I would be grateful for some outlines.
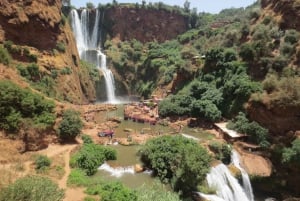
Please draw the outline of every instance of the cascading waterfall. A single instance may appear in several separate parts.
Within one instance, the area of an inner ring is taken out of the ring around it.
[[[105,163],[103,164],[97,169],[102,170],[103,170],[110,173],[112,175],[110,176],[120,177],[124,174],[133,174],[135,173],[134,168],[133,166],[124,167],[120,167],[114,168],[109,165],[110,164]]]
[[[107,100],[109,103],[113,103],[117,102],[115,95],[115,91],[114,78],[111,70],[107,68],[106,63],[106,55],[102,53],[99,44],[100,39],[99,35],[99,31],[100,13],[96,8],[96,14],[94,23],[92,31],[90,31],[90,11],[87,9],[83,9],[81,12],[81,17],[79,17],[78,11],[74,9],[71,11],[72,27],[76,41],[77,48],[81,59],[87,61],[96,65],[102,72],[104,76],[107,96]]]
[[[239,155],[235,150],[233,150],[231,156],[231,160],[234,166],[236,166],[241,172],[242,176],[243,186],[247,196],[248,197],[250,201],[254,201],[254,197],[252,188],[249,177],[246,171],[240,166],[240,162]]]
[[[252,191],[252,189],[248,174],[246,172],[240,165],[239,158],[237,152],[233,150],[232,155],[232,163],[241,171],[243,179],[243,184],[244,188],[239,184],[238,180],[234,177],[232,175],[228,169],[223,163],[217,166],[212,168],[210,172],[206,177],[207,181],[209,187],[216,190],[216,195],[209,195],[198,192],[199,195],[204,198],[211,201],[254,201],[254,197]]]

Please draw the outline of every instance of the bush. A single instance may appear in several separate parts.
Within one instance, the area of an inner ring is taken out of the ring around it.
[[[51,161],[48,157],[43,155],[39,155],[35,160],[35,169],[38,170],[42,170],[48,167],[50,167],[51,163]]]
[[[93,144],[93,142],[92,138],[88,135],[85,135],[85,134],[81,136],[82,139],[84,144]]]
[[[145,146],[139,151],[142,162],[148,167],[154,170],[154,174],[158,176],[161,181],[165,183],[170,183],[175,191],[181,191],[185,194],[194,190],[196,190],[197,185],[205,179],[206,175],[209,171],[211,158],[207,151],[202,147],[195,142],[189,139],[187,139],[181,136],[164,136],[157,138],[153,139],[147,142]]]
[[[9,65],[11,61],[11,57],[9,53],[6,48],[0,47],[0,63],[4,64],[5,65]]]
[[[65,44],[62,42],[58,42],[56,45],[56,49],[61,52],[64,53],[66,49],[65,48]]]
[[[110,148],[105,147],[100,145],[92,144],[84,144],[82,148],[75,154],[71,157],[70,163],[71,167],[77,167],[85,171],[85,173],[89,176],[90,176],[96,173],[98,167],[104,163],[104,161],[109,160],[115,160],[116,158],[116,151]]]
[[[85,172],[83,170],[79,169],[72,169],[68,177],[68,178],[67,182],[68,186],[73,186],[80,187],[87,186],[89,183],[89,179]]]
[[[158,182],[155,182],[151,187],[147,187],[143,186],[137,190],[138,201],[180,201],[179,195],[177,193],[167,190],[165,186],[162,184]]]
[[[60,70],[60,74],[63,75],[69,75],[73,72],[72,71],[69,67],[64,67],[64,68]]]
[[[79,135],[83,126],[83,123],[80,117],[80,113],[74,110],[69,109],[69,110],[64,111],[62,118],[62,120],[59,125],[58,128],[58,133],[61,139],[64,140],[71,140],[75,139],[77,135]]]
[[[223,163],[228,164],[231,162],[231,155],[232,149],[231,145],[223,143],[217,142],[213,142],[209,144],[209,148],[215,153],[215,156],[217,160],[221,160]]]
[[[63,190],[58,188],[57,184],[56,184],[52,181],[50,179],[38,176],[27,176],[25,177],[17,180],[12,184],[5,188],[0,190],[0,201],[55,201],[59,201],[63,200],[64,196],[64,192]]]
[[[290,163],[294,162],[295,163],[300,164],[300,138],[296,138],[292,143],[292,147],[288,148],[284,148],[283,150],[282,157],[282,162],[285,163]]]
[[[107,183],[94,186],[90,187],[87,188],[86,193],[92,195],[100,195],[101,199],[101,201],[137,201],[137,197],[136,193],[132,190],[128,188],[123,186],[120,182],[110,182],[112,183]]]

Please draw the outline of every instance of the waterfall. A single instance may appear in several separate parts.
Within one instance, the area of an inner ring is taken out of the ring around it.
[[[247,173],[240,165],[239,157],[237,152],[233,150],[232,155],[232,163],[241,171],[243,183],[243,187],[239,184],[238,180],[234,177],[232,175],[228,169],[223,163],[215,167],[211,168],[210,172],[206,177],[208,185],[212,189],[216,190],[216,195],[210,195],[199,192],[198,191],[198,195],[208,200],[213,201],[254,201],[254,198],[250,181]]]
[[[247,173],[240,165],[240,161],[238,153],[234,150],[232,152],[231,158],[233,165],[237,167],[241,172],[242,176],[243,186],[248,198],[249,198],[250,201],[254,201],[254,197],[252,188],[249,177]]]
[[[124,174],[133,174],[135,173],[134,168],[133,166],[123,167],[112,168],[109,164],[106,163],[102,164],[99,168],[99,170],[103,170],[110,173],[112,175],[110,176],[120,177]]]
[[[110,103],[114,103],[117,102],[115,95],[115,91],[114,78],[111,70],[107,68],[106,63],[106,56],[101,50],[99,46],[100,36],[99,30],[100,14],[97,8],[96,10],[96,14],[93,26],[91,31],[90,28],[90,11],[87,9],[82,9],[80,18],[77,10],[73,9],[71,12],[71,19],[72,19],[71,23],[73,31],[76,41],[77,48],[81,59],[82,59],[97,66],[98,69],[102,71],[105,81],[107,97],[107,101]]]

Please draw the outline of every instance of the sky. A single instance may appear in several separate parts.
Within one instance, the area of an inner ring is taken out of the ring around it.
[[[226,8],[235,8],[246,7],[254,3],[257,0],[189,0],[190,4],[191,2],[190,8],[197,8],[198,13],[199,12],[207,12],[216,14],[217,13]],[[78,8],[80,7],[84,7],[86,6],[86,2],[92,2],[96,7],[99,3],[103,4],[110,3],[113,1],[111,0],[71,0],[71,4]],[[177,5],[183,7],[185,0],[146,0],[147,4],[150,2],[158,2],[160,1],[166,4],[171,5]],[[117,0],[118,3],[137,3],[141,4],[143,0]]]

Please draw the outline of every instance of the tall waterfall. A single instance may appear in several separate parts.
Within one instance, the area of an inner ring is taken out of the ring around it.
[[[233,165],[237,167],[241,172],[242,176],[243,186],[247,196],[248,197],[250,201],[254,201],[254,197],[252,188],[249,177],[247,173],[240,165],[240,161],[238,153],[234,150],[232,152],[231,158]]]
[[[243,179],[243,184],[244,188],[239,184],[238,180],[234,177],[232,175],[228,169],[223,163],[217,166],[212,168],[210,172],[206,177],[207,181],[209,187],[216,190],[216,195],[210,195],[204,194],[199,192],[198,194],[208,200],[213,201],[254,201],[254,197],[252,191],[251,185],[248,174],[246,172],[240,165],[239,158],[237,152],[233,150],[232,155],[232,163],[241,171]]]
[[[90,10],[86,9],[82,9],[80,17],[76,9],[71,10],[72,27],[73,31],[76,41],[77,48],[81,59],[82,59],[97,66],[102,72],[104,76],[105,82],[106,87],[107,101],[111,103],[117,102],[115,95],[115,91],[114,78],[111,70],[107,68],[106,63],[106,55],[101,52],[100,45],[99,28],[100,18],[100,14],[97,8],[93,26],[91,26],[90,14]]]

